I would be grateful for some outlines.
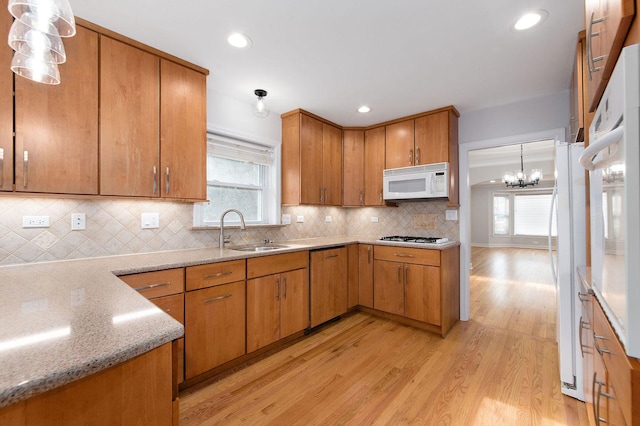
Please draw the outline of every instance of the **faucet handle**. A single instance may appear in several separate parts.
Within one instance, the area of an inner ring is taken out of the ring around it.
[[[224,242],[226,243],[230,243],[231,239],[231,236],[225,236],[224,238]]]
[[[272,244],[274,241],[267,238],[268,239],[264,239],[264,243],[267,244]]]

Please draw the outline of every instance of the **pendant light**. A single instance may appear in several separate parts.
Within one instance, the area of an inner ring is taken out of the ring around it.
[[[15,51],[11,66],[11,70],[18,75],[34,81],[49,84],[60,84],[60,78],[58,64],[66,62],[66,54],[61,37],[70,37],[76,34],[75,20],[70,6],[67,0],[9,0],[8,10],[16,19],[11,27],[8,38],[8,44]]]
[[[257,89],[253,92],[257,96],[257,100],[252,104],[252,111],[253,115],[259,118],[265,118],[270,114],[270,110],[265,102],[263,98],[267,96],[267,90]]]
[[[528,175],[524,172],[523,161],[523,145],[520,145],[521,151],[520,160],[521,166],[520,170],[513,172],[508,172],[504,174],[503,181],[507,187],[514,187],[525,188],[529,186],[533,186],[537,185],[542,178],[542,172],[538,169],[533,169],[530,175]]]

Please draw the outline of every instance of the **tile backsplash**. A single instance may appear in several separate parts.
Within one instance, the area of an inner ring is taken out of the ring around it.
[[[193,248],[218,247],[218,229],[208,230],[193,230],[193,208],[191,204],[153,201],[59,199],[8,196],[0,198],[0,264],[13,264],[39,261],[58,260]],[[251,228],[245,231],[231,228],[225,232],[231,237],[232,244],[240,244],[260,242],[266,239],[277,241],[319,237],[347,235],[378,236],[400,234],[426,236],[445,236],[452,240],[459,240],[459,227],[457,221],[445,221],[446,201],[400,203],[398,207],[364,208],[318,207],[307,206],[283,207],[282,213],[291,215],[291,224],[279,227]],[[22,216],[49,216],[51,225],[47,228],[22,228]],[[140,215],[144,212],[157,212],[160,216],[160,227],[156,229],[141,229]],[[71,213],[86,213],[86,230],[71,231]],[[297,216],[304,216],[304,222],[300,223],[296,221]],[[372,222],[372,218],[377,218],[378,222]],[[332,221],[325,221],[329,215]]]

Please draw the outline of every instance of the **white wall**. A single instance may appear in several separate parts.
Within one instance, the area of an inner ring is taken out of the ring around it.
[[[566,127],[569,123],[570,111],[570,94],[568,90],[552,95],[486,109],[472,111],[461,114],[459,121],[459,143],[463,144],[471,142],[502,138],[508,136],[525,134],[538,132],[544,130]]]

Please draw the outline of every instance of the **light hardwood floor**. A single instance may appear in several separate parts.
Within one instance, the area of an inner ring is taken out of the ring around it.
[[[545,252],[533,250],[493,249],[473,249],[471,320],[457,324],[445,339],[427,332],[361,313],[356,313],[324,328],[292,346],[221,379],[196,386],[181,393],[181,425],[248,424],[298,425],[373,424],[469,425],[587,425],[585,405],[561,394],[559,384],[557,346],[555,342],[555,296]]]

